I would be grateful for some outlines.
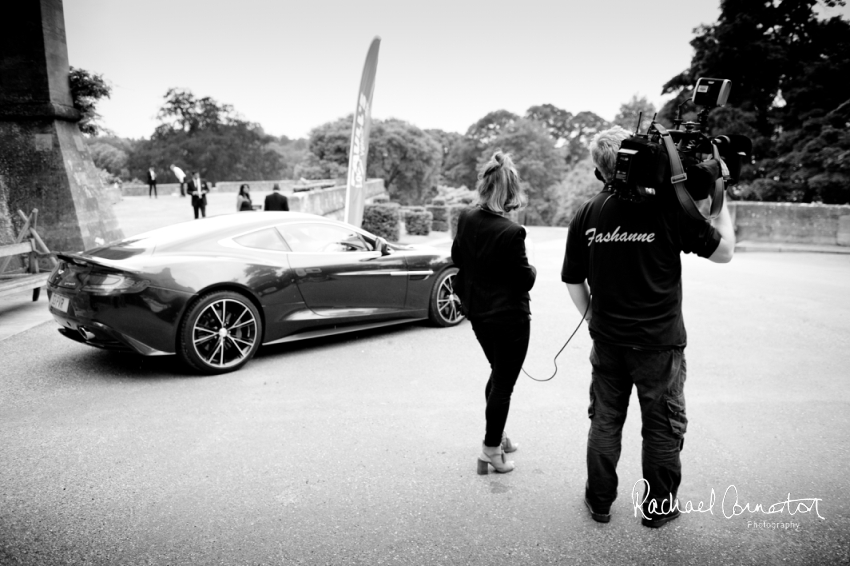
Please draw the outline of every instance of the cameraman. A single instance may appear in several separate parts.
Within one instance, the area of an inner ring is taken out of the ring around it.
[[[655,528],[679,516],[678,506],[670,511],[682,478],[680,456],[687,424],[683,386],[686,378],[685,356],[686,334],[683,320],[680,252],[693,253],[720,264],[731,261],[735,244],[734,230],[725,201],[719,217],[712,222],[692,220],[681,209],[670,186],[663,188],[659,195],[636,202],[618,198],[611,187],[620,143],[631,134],[619,126],[598,133],[589,145],[593,162],[606,183],[604,190],[580,207],[569,227],[562,278],[577,309],[586,317],[593,343],[590,359],[592,366],[589,414],[591,421],[587,447],[588,478],[585,491],[585,503],[595,521],[608,523],[618,484],[616,469],[621,450],[621,436],[633,383],[637,389],[641,409],[643,445],[642,467],[649,493],[643,496],[642,525]]]

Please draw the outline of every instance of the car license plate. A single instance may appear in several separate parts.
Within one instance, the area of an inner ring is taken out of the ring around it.
[[[62,312],[67,312],[70,303],[70,299],[61,295],[54,293],[51,298],[50,303],[50,307],[51,307]]]

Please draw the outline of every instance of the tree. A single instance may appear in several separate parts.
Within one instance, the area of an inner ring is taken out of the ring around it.
[[[87,144],[95,166],[106,171],[111,175],[122,180],[130,180],[128,165],[129,156],[133,149],[133,145],[131,141],[115,137],[99,137],[89,139]]]
[[[486,147],[479,158],[479,167],[498,149],[511,154],[527,193],[528,201],[526,212],[526,222],[530,224],[549,224],[554,212],[554,207],[550,194],[550,188],[560,180],[565,168],[563,151],[555,147],[554,141],[543,124],[532,120],[520,118],[501,128],[499,133]]]
[[[449,157],[455,147],[465,139],[463,135],[456,132],[448,132],[438,129],[426,129],[425,133],[429,135],[441,148],[441,154],[440,177],[437,181],[438,186],[453,182],[449,175],[449,171],[450,167],[446,166],[450,163]]]
[[[850,99],[837,109],[823,117],[811,117],[798,129],[783,132],[776,141],[778,157],[765,159],[760,162],[760,176],[739,190],[738,196],[750,200],[783,200],[793,202],[822,202],[828,204],[850,204]]]
[[[74,108],[80,112],[82,117],[78,125],[81,132],[88,136],[96,136],[101,128],[98,122],[101,117],[96,111],[97,104],[101,99],[111,97],[111,88],[105,82],[100,74],[91,73],[83,69],[70,67],[69,80],[70,90]]]
[[[567,166],[570,167],[587,157],[589,153],[588,145],[591,140],[598,132],[610,127],[610,123],[594,113],[589,111],[583,111],[575,115],[570,122],[567,137],[565,159]]]
[[[170,176],[169,165],[175,163],[185,170],[200,171],[204,177],[213,181],[281,179],[283,164],[279,154],[268,146],[276,139],[265,134],[259,125],[242,120],[230,105],[220,103],[209,97],[197,98],[189,91],[172,88],[164,95],[165,101],[158,114],[161,123],[156,128],[150,140],[141,140],[128,159],[128,168],[131,176],[142,179],[146,168],[153,166],[161,179]]]
[[[634,131],[638,125],[638,118],[641,117],[640,125],[638,129],[642,133],[646,132],[656,112],[655,106],[644,96],[639,97],[635,93],[629,101],[621,105],[618,113],[614,119],[613,124],[618,125],[630,131]]]
[[[555,203],[555,211],[552,218],[551,224],[557,226],[568,226],[580,206],[603,189],[603,184],[595,177],[594,172],[595,167],[589,155],[570,169],[564,177],[552,190],[552,198]]]
[[[478,163],[484,150],[484,144],[463,135],[449,150],[448,154],[444,157],[442,167],[442,175],[445,183],[458,187],[464,186],[473,190],[477,185]]]
[[[423,204],[427,195],[436,191],[442,159],[442,148],[437,141],[414,125],[395,119],[374,121],[370,134],[369,153],[367,168],[370,177],[383,178],[391,198],[403,204]]]
[[[513,123],[520,117],[506,110],[498,110],[489,113],[470,127],[466,133],[466,137],[486,145],[499,135],[501,129]]]
[[[438,142],[417,127],[403,121],[394,119],[384,120],[372,119],[367,162],[367,176],[371,178],[383,178],[390,197],[404,204],[421,204],[428,192],[436,185],[439,178],[442,150]],[[308,146],[310,152],[305,162],[296,169],[296,174],[311,178],[331,178],[346,177],[349,156],[352,115],[322,125],[311,131]]]
[[[159,138],[179,131],[191,133],[207,129],[216,129],[224,126],[236,124],[240,122],[232,106],[227,104],[221,104],[209,97],[197,98],[187,89],[169,88],[164,97],[166,101],[157,113],[157,118],[161,123],[156,130],[154,136]]]
[[[308,151],[307,158],[295,169],[296,177],[303,177],[307,179],[329,179],[346,178],[348,165],[353,115],[349,114],[348,116],[321,125],[315,128],[310,132],[307,145]]]
[[[539,122],[546,128],[549,134],[555,141],[556,147],[560,147],[565,144],[568,140],[572,131],[572,125],[573,115],[567,111],[550,104],[543,104],[530,107],[526,113],[525,118]]]
[[[279,140],[268,142],[267,147],[279,155],[282,162],[281,178],[286,179],[295,179],[295,168],[306,160],[309,153],[307,146],[307,139],[301,138],[293,140],[284,135]]]

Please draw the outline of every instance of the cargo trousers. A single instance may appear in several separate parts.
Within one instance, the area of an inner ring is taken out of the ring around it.
[[[587,460],[588,480],[585,494],[589,502],[598,513],[608,513],[617,495],[618,479],[616,468],[621,452],[622,429],[626,418],[632,386],[636,387],[641,410],[643,447],[642,452],[642,473],[649,491],[644,504],[644,514],[650,518],[648,508],[652,499],[659,510],[663,500],[675,499],[681,480],[681,456],[687,424],[684,394],[686,367],[684,348],[674,348],[663,350],[644,350],[594,341],[591,353],[592,377],[588,412],[591,422],[587,446]]]

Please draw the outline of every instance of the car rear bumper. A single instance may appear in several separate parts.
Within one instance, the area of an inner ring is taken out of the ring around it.
[[[91,346],[108,350],[127,352],[134,352],[146,356],[155,356],[170,355],[174,353],[156,349],[136,339],[130,337],[106,325],[95,321],[81,322],[69,317],[59,315],[53,312],[54,319],[60,324],[59,332],[66,337],[75,341]]]

